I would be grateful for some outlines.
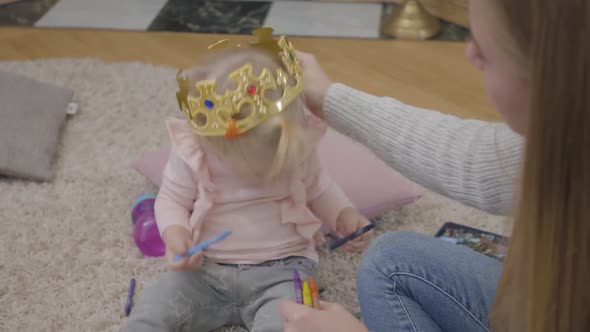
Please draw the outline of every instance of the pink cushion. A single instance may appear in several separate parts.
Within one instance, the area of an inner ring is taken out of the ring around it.
[[[421,196],[420,189],[384,163],[371,153],[368,149],[331,129],[329,129],[319,148],[319,154],[323,164],[332,178],[343,190],[360,211],[364,215],[370,218],[412,202]],[[163,171],[168,159],[170,148],[163,148],[159,150],[146,152],[131,166],[147,177],[157,186],[161,185]]]

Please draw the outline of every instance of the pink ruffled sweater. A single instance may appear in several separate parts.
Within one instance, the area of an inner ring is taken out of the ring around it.
[[[303,256],[318,261],[312,237],[324,222],[334,229],[340,210],[353,205],[341,190],[323,171],[315,153],[315,147],[325,132],[326,126],[310,115],[310,135],[317,138],[306,161],[296,174],[284,175],[267,185],[247,183],[236,175],[215,153],[208,152],[198,144],[195,134],[185,120],[169,119],[167,125],[173,148],[165,170],[162,184],[155,205],[157,223],[161,233],[171,225],[180,225],[192,232],[194,240],[199,242],[229,229],[233,234],[225,240],[210,247],[206,253],[207,258],[217,262],[236,264],[256,264],[289,256]]]

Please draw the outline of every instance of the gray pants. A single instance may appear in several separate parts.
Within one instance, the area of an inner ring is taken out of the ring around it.
[[[243,325],[251,331],[262,332],[276,332],[283,331],[283,321],[278,312],[278,303],[285,299],[296,300],[293,281],[293,272],[296,268],[303,279],[313,275],[317,280],[317,265],[314,261],[300,257],[290,257],[281,260],[271,261],[258,265],[226,265],[206,261],[198,272],[164,272],[156,283],[143,291],[138,298],[123,331],[143,332],[158,331],[181,331],[204,332],[228,325]]]

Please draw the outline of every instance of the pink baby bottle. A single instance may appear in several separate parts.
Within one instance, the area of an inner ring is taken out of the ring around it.
[[[165,246],[161,238],[156,222],[154,207],[156,196],[148,193],[144,193],[137,197],[132,206],[132,220],[134,227],[134,239],[136,244],[139,249],[145,256],[156,257],[163,256],[165,253]]]

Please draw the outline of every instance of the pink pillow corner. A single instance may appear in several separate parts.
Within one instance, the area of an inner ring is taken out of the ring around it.
[[[361,212],[366,216],[371,218],[413,202],[422,196],[422,189],[388,166],[365,147],[338,133],[330,128],[320,144],[319,153],[322,163],[332,178],[342,189]],[[163,172],[169,156],[170,147],[144,152],[131,166],[140,173],[147,177],[150,181],[159,187],[162,181]],[[355,173],[359,176],[349,176]]]
[[[411,203],[421,197],[422,193],[421,188],[387,165],[364,146],[335,131],[330,129],[319,147],[319,154],[323,164],[332,178],[342,189],[361,212],[369,218],[378,216],[386,212],[399,208],[404,205]]]
[[[170,151],[170,147],[167,147],[156,150],[148,151],[143,153],[140,157],[131,164],[131,168],[135,169],[137,171],[141,174],[145,176],[154,184],[159,187],[161,186],[163,176],[163,172],[169,157]]]

